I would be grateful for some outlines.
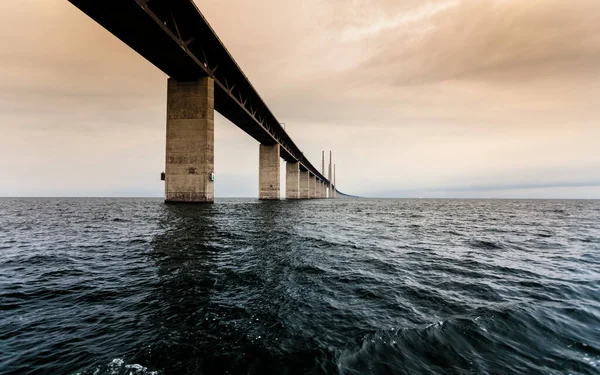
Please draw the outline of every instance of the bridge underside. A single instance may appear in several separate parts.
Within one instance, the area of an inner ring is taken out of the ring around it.
[[[318,197],[325,194],[316,193],[315,182],[306,190],[302,179],[303,173],[329,187],[331,183],[308,161],[279,123],[196,6],[191,0],[68,0],[74,5],[169,76],[171,83],[197,83],[209,78],[214,88],[214,109],[260,143],[261,147],[276,147],[278,156],[290,163],[297,164],[300,173],[298,186],[293,195],[300,199],[306,195]],[[213,201],[212,180],[207,183],[213,172],[213,133],[205,134],[196,141],[202,143],[203,150],[198,154],[181,155],[177,148],[184,146],[191,150],[195,140],[168,139],[173,132],[167,134],[166,201],[169,195],[176,201],[178,196],[201,197],[200,201]],[[279,190],[271,187],[275,175],[271,176],[265,171],[274,167],[263,168],[261,163],[261,184],[258,195],[267,199],[278,199]],[[167,129],[177,129],[180,125],[170,117],[172,109],[168,109]],[[211,123],[199,118],[194,126],[205,130]],[[183,176],[185,171],[195,171],[197,177]],[[189,160],[204,160],[204,164],[192,165]],[[178,171],[179,177],[175,178],[171,171]],[[189,103],[191,110],[197,105]],[[185,112],[185,107],[177,110]]]
[[[281,144],[281,158],[290,162],[299,161],[302,167],[324,179],[317,170],[308,162],[268,108],[195,5],[191,0],[68,0],[73,4],[157,67],[170,77],[182,82],[193,81],[209,76],[215,79],[215,110],[262,144],[266,145]]]

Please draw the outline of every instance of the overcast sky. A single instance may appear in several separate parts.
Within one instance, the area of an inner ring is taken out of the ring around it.
[[[340,191],[365,196],[416,197],[513,197],[600,198],[600,0],[455,0],[451,1],[395,0],[195,0],[200,9],[278,119],[315,166],[320,166],[321,150],[333,150]],[[165,163],[166,76],[65,0],[0,1],[0,196],[162,196],[164,185],[159,179]],[[219,115],[215,127],[216,196],[258,196],[258,143]]]

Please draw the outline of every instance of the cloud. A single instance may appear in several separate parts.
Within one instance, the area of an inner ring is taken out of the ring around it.
[[[196,0],[197,4],[248,77],[306,155],[318,166],[322,149],[333,149],[338,167],[338,183],[344,192],[366,195],[374,191],[408,191],[486,187],[568,186],[599,180],[600,162],[596,139],[600,139],[600,3],[596,0],[427,0],[263,0]],[[0,166],[6,178],[0,187],[0,194],[15,194],[19,186],[37,186],[38,192],[56,191],[65,185],[95,192],[100,185],[107,191],[145,191],[164,167],[165,75],[65,0],[23,0],[17,8],[8,2],[0,3],[0,32],[6,36],[0,56],[0,121],[4,135],[0,141]],[[216,173],[227,178],[216,190],[231,195],[255,191],[256,158],[257,144],[222,117],[216,117]],[[226,181],[247,181],[246,186],[232,187]]]
[[[376,36],[381,33],[408,27],[415,24],[421,23],[439,13],[459,5],[458,1],[447,1],[449,2],[431,3],[426,3],[416,9],[406,12],[400,13],[394,17],[386,17],[363,26],[357,27],[353,27],[345,29],[343,35],[345,41],[356,41],[370,37]],[[403,31],[410,34],[419,33],[423,33],[431,29],[427,26],[416,29],[416,31],[411,29]]]
[[[411,21],[410,29],[424,30],[417,36],[408,32],[406,23],[392,20],[371,27],[369,44],[376,44],[376,51],[360,66],[373,77],[380,77],[379,84],[383,81],[398,85],[456,80],[479,80],[486,81],[513,80],[528,81],[554,72],[554,78],[569,79],[580,74],[596,74],[600,68],[600,34],[598,30],[600,3],[592,0],[569,2],[558,0],[534,0],[525,2],[506,0],[463,0],[459,2],[427,4],[415,10],[416,14],[427,14],[427,17],[415,17],[404,14]],[[403,20],[402,15],[396,20]],[[573,71],[573,67],[581,68]]]

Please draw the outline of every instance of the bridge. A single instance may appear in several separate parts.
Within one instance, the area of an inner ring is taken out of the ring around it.
[[[167,95],[166,167],[164,172],[166,202],[214,202],[214,114],[215,110],[259,142],[259,200],[280,200],[280,157],[286,161],[286,199],[314,199],[342,197],[335,185],[335,170],[330,158],[327,178],[325,174],[325,156],[323,152],[321,172],[306,158],[262,99],[192,0],[68,0],[74,5],[162,71],[168,76]]]

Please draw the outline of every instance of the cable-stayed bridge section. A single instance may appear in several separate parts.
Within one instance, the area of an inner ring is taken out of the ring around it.
[[[280,157],[286,161],[286,199],[336,198],[336,190],[331,173],[326,179],[324,168],[320,171],[306,158],[262,99],[192,0],[68,0],[74,5],[169,76],[167,88],[167,121],[165,183],[165,202],[214,202],[214,110],[218,112],[260,143],[259,156],[259,200],[280,199]]]

